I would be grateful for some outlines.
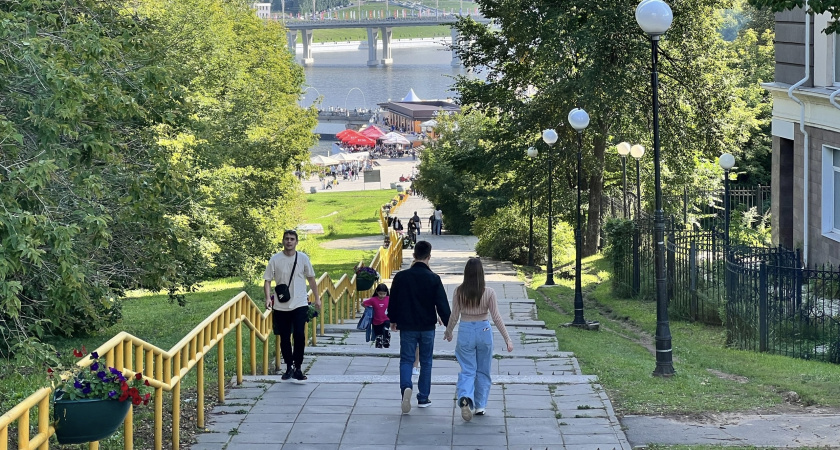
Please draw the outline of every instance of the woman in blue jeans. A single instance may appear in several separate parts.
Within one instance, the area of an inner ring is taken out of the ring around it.
[[[461,368],[456,386],[458,405],[461,409],[462,418],[466,421],[471,421],[473,414],[484,415],[492,381],[490,373],[493,356],[493,332],[489,321],[490,317],[506,342],[508,353],[514,348],[498,309],[495,291],[491,288],[485,287],[485,278],[480,258],[470,258],[465,266],[463,283],[455,289],[452,304],[452,314],[443,337],[448,341],[452,340],[452,332],[456,323],[460,322],[455,354]]]

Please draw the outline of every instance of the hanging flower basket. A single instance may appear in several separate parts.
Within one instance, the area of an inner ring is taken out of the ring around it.
[[[378,272],[374,268],[364,266],[360,266],[355,269],[356,277],[356,291],[365,291],[371,289],[376,281],[379,280],[379,276]]]
[[[104,439],[115,433],[124,420],[132,403],[128,401],[120,401],[101,399],[79,399],[77,400],[63,400],[55,401],[53,415],[57,439],[60,444],[73,444],[97,441]]]
[[[365,279],[361,279],[357,278],[356,283],[356,290],[359,291],[365,291],[371,289],[376,280],[370,279],[371,280]]]

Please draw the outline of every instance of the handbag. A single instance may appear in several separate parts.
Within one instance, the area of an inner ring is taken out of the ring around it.
[[[275,287],[276,298],[279,303],[285,303],[289,301],[291,297],[289,286],[293,280],[294,275],[296,267],[298,256],[296,251],[295,255],[295,259],[289,280],[289,284],[277,284]]]

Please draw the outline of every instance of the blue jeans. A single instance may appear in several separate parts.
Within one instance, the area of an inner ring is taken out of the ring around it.
[[[420,371],[418,385],[417,400],[421,402],[427,400],[430,394],[433,351],[435,332],[434,330],[424,331],[414,331],[400,330],[400,389],[401,393],[407,388],[413,388],[412,378],[412,369],[415,357],[415,351],[419,345]]]
[[[493,354],[493,333],[488,320],[473,322],[460,322],[458,332],[455,354],[461,368],[456,386],[457,398],[465,397],[473,400],[474,408],[485,408],[487,403],[490,389],[492,383],[490,373]]]
[[[435,219],[433,223],[433,234],[435,235],[439,235],[441,234],[442,224],[442,220],[439,220]]]

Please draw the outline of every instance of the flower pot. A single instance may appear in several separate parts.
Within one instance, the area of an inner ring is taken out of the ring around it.
[[[57,440],[61,444],[72,444],[98,441],[108,437],[115,433],[124,420],[132,403],[130,400],[124,401],[97,399],[80,399],[78,400],[61,400],[54,403],[53,417]]]
[[[371,289],[376,281],[377,280],[369,279],[365,279],[357,278],[356,281],[356,290],[359,291],[363,291]]]

